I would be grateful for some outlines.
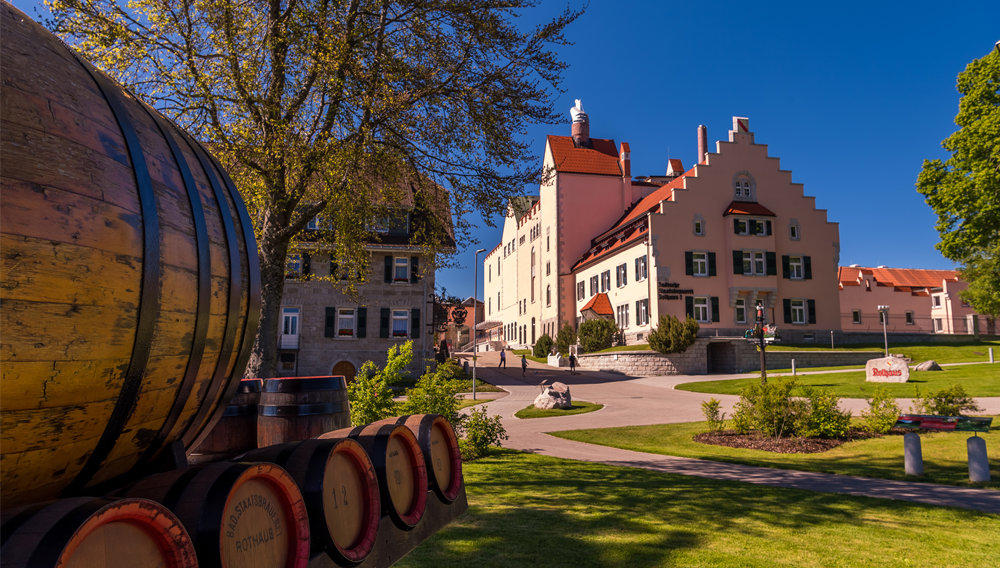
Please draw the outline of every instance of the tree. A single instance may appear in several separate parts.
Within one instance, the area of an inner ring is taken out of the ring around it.
[[[577,334],[573,327],[567,322],[566,322],[557,334],[556,341],[557,351],[564,356],[568,356],[569,354],[570,346],[575,345],[577,341]]]
[[[611,347],[619,330],[614,321],[602,318],[596,318],[585,321],[581,324],[579,330],[579,337],[582,349],[586,353],[590,353]]]
[[[518,138],[527,124],[558,122],[551,106],[565,67],[550,47],[567,44],[562,31],[582,13],[568,9],[555,19],[532,28],[513,21],[537,4],[535,0],[441,2],[437,0],[301,0],[177,2],[150,0],[50,0],[47,4],[53,15],[46,24],[108,73],[208,145],[233,176],[253,217],[259,249],[262,292],[260,325],[247,374],[273,377],[276,367],[278,328],[287,257],[306,224],[319,214],[328,228],[328,247],[340,270],[351,276],[349,290],[368,273],[370,258],[364,244],[379,237],[370,228],[393,214],[411,191],[415,207],[432,207],[444,199],[457,214],[455,229],[461,243],[470,239],[465,214],[476,209],[487,219],[541,176],[528,142]],[[415,236],[436,266],[444,237],[432,222]]]
[[[683,353],[695,342],[699,326],[698,322],[689,315],[683,323],[673,315],[666,315],[659,318],[657,328],[648,334],[649,344],[652,349],[664,354]]]
[[[942,240],[936,246],[945,257],[960,263],[960,274],[969,287],[960,294],[980,313],[994,317],[1000,316],[1000,46],[987,55],[970,63],[958,76],[957,87],[962,96],[955,122],[961,128],[941,143],[952,155],[947,161],[925,160],[916,185],[918,190],[938,215],[937,229]]]

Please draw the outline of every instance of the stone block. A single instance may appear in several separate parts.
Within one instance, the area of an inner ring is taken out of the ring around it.
[[[887,357],[868,360],[866,366],[866,382],[880,382],[903,383],[908,382],[909,374],[909,369],[905,360],[895,357]]]
[[[986,445],[985,439],[975,436],[967,439],[968,465],[970,482],[976,483],[987,482],[991,481]]]

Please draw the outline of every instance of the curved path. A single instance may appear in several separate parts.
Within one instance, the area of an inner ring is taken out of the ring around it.
[[[496,352],[480,353],[478,376],[508,391],[508,396],[484,404],[490,415],[500,415],[509,437],[506,447],[557,457],[629,467],[639,467],[672,473],[818,491],[913,501],[927,504],[965,508],[1000,514],[1000,491],[768,468],[636,452],[583,443],[550,436],[546,432],[578,429],[702,421],[701,402],[715,396],[728,414],[739,397],[730,395],[710,395],[673,389],[676,384],[697,381],[720,380],[718,375],[647,377],[637,378],[593,371],[582,371],[577,375],[529,360],[527,372],[523,379],[518,357],[508,356],[508,369],[498,368],[499,356]],[[538,383],[560,381],[570,386],[574,398],[602,403],[606,406],[598,411],[581,415],[525,420],[515,418],[514,413],[530,405],[539,392]],[[1000,414],[1000,397],[976,399],[988,414]],[[868,406],[863,399],[842,399],[842,407],[856,413]],[[736,375],[731,378],[751,377],[755,375]],[[907,399],[900,399],[901,406],[906,407]]]

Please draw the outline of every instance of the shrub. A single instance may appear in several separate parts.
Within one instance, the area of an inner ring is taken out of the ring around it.
[[[712,398],[708,401],[703,401],[701,407],[709,428],[709,432],[715,432],[723,430],[725,417],[725,412],[720,412],[721,402]]]
[[[809,408],[807,413],[801,417],[801,422],[799,434],[806,437],[829,438],[840,438],[845,436],[849,433],[851,415],[849,411],[841,410],[839,406],[839,397],[825,389],[820,390],[810,389],[806,393],[808,400]]]
[[[657,328],[650,333],[648,337],[650,347],[654,350],[665,354],[685,352],[694,342],[700,325],[689,315],[683,323],[673,315],[666,315],[659,318]]]
[[[500,416],[488,417],[485,408],[479,407],[473,409],[464,421],[464,439],[459,440],[460,449],[464,460],[472,460],[487,454],[491,445],[500,446],[502,440],[508,440],[506,432],[500,421]]]
[[[371,361],[366,362],[359,371],[354,381],[347,386],[352,425],[356,426],[363,425],[390,417],[395,414],[395,408],[391,386],[401,382],[406,368],[412,360],[412,341],[408,341],[402,345],[391,347],[387,352],[387,365],[381,370]]]
[[[585,321],[580,325],[579,332],[579,337],[582,349],[587,353],[590,353],[611,347],[618,332],[617,326],[614,321],[602,318],[598,318]]]
[[[456,429],[460,426],[459,403],[455,396],[461,387],[461,382],[450,377],[457,375],[451,368],[457,369],[457,365],[449,361],[439,366],[437,372],[432,372],[428,366],[426,373],[417,381],[416,386],[407,391],[407,400],[402,406],[402,414],[439,414],[445,417]]]
[[[914,405],[916,412],[923,414],[951,416],[961,415],[963,411],[972,412],[980,412],[984,409],[980,408],[973,398],[969,397],[961,385],[955,384],[949,388],[934,392],[929,392],[922,394],[918,386],[915,386],[916,394]]]
[[[547,357],[549,354],[552,346],[554,342],[548,334],[543,334],[536,342],[533,348],[533,355],[536,357]]]
[[[780,437],[794,434],[798,425],[808,413],[809,407],[807,402],[791,398],[790,394],[796,385],[795,379],[780,379],[763,384],[754,382],[742,390],[740,401],[735,405],[734,426],[737,431],[744,434],[754,430],[765,436],[772,437]]]
[[[570,346],[575,345],[577,341],[577,335],[575,330],[567,321],[557,334],[556,341],[557,351],[563,355],[568,357],[570,350]]]
[[[870,409],[861,412],[865,430],[874,433],[884,434],[892,428],[901,413],[900,409],[894,398],[890,396],[888,389],[884,387],[876,387],[871,398],[865,397]]]

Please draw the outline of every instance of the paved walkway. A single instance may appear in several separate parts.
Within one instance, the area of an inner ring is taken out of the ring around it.
[[[499,356],[496,352],[480,353],[478,372],[479,377],[508,391],[510,395],[485,404],[491,415],[500,415],[510,438],[505,447],[557,457],[629,467],[639,467],[672,473],[818,491],[904,500],[936,505],[966,508],[1000,514],[1000,491],[767,468],[644,453],[582,443],[549,436],[546,432],[578,429],[703,421],[700,404],[713,396],[721,401],[725,410],[730,413],[739,396],[702,394],[673,389],[674,385],[695,381],[720,380],[720,375],[648,377],[636,378],[593,371],[582,371],[577,375],[529,360],[526,376],[522,379],[519,358],[508,357],[509,368],[498,369]],[[602,410],[580,415],[526,420],[514,419],[514,413],[530,405],[539,392],[538,384],[544,380],[563,382],[570,386],[575,399],[598,402],[606,405]],[[988,414],[1000,414],[1000,397],[976,399]],[[842,407],[857,413],[868,406],[863,399],[842,399]],[[906,409],[907,399],[900,399],[901,406]]]

